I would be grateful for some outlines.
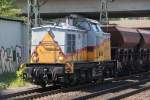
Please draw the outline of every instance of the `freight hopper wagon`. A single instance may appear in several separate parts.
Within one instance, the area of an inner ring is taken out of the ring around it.
[[[110,32],[111,34],[111,54],[112,60],[118,61],[117,62],[117,64],[118,68],[116,72],[117,77],[118,76],[127,75],[134,73],[142,72],[143,71],[148,71],[150,68],[150,31],[146,30],[139,29],[135,28],[128,28],[116,26],[110,26],[108,27],[104,27],[102,28],[104,32]]]

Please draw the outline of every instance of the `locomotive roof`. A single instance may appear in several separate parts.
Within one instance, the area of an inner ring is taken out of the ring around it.
[[[59,29],[72,31],[76,31],[85,32],[87,30],[80,29],[74,26],[66,25],[59,26],[55,25],[42,25],[41,27],[37,27],[31,28],[34,30],[44,28],[51,28],[55,29],[53,28]]]
[[[84,17],[79,15],[73,14],[72,14],[69,16],[68,17],[79,19],[85,19],[87,21],[98,24],[100,23],[96,20],[91,19],[87,18]]]
[[[100,23],[96,20],[91,19],[87,18],[84,18],[88,21],[94,23],[98,24]]]

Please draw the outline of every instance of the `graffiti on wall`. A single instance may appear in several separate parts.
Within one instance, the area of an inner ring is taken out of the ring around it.
[[[0,73],[9,72],[15,72],[22,61],[22,50],[21,46],[16,45],[15,47],[5,48],[2,46],[0,49]]]

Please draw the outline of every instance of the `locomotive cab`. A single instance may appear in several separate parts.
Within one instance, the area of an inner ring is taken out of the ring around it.
[[[102,28],[101,30],[101,26],[98,21],[86,18],[82,19],[81,18],[79,19],[74,19],[74,26],[78,27],[79,28],[83,29],[87,31],[87,58],[88,61],[105,61],[109,60],[107,61],[111,60],[111,56],[109,55],[111,55],[110,42],[110,33],[107,33],[103,32]]]

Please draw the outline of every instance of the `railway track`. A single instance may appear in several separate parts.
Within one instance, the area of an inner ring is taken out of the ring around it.
[[[111,100],[119,100],[133,95],[141,92],[146,90],[150,89],[150,85],[148,86],[146,86],[141,88],[127,93],[117,96],[110,98],[108,99]]]
[[[110,88],[100,91],[91,93],[87,95],[82,96],[72,99],[75,100],[84,100],[88,99],[93,100],[91,99],[96,100],[102,99],[107,100],[119,100],[127,97],[138,93],[143,91],[146,90],[150,89],[150,76],[147,76],[147,77],[141,80],[132,82],[130,83],[128,83],[114,87]]]
[[[31,88],[26,90],[23,90],[18,92],[3,94],[2,97],[4,99],[12,99],[25,95],[33,94],[38,92],[42,92],[46,91],[44,92],[52,90],[55,88],[55,89],[58,87],[47,86],[49,87],[44,88],[44,89],[40,87]]]
[[[82,86],[84,85],[80,85],[75,87],[66,88],[52,89],[49,87],[49,91],[48,88],[44,88],[47,90],[41,89],[43,88],[28,91],[11,94],[3,96],[4,99],[11,100],[25,100],[37,98],[44,96],[55,94],[62,92],[74,91],[75,90],[89,86],[94,86],[94,84],[85,84],[87,85]]]
[[[133,95],[141,92],[146,90],[150,89],[150,81],[149,83],[142,85],[144,84],[140,85],[138,86],[140,87],[136,88],[137,86],[130,87],[130,89],[126,92],[122,94],[114,96],[108,99],[111,100],[119,100]],[[123,91],[122,90],[122,92],[123,92]]]
[[[4,99],[13,100],[24,100],[38,98],[54,94],[62,93],[66,93],[70,91],[75,91],[82,90],[86,88],[89,89],[87,88],[99,86],[98,82],[97,84],[90,83],[90,84],[76,86],[76,87],[63,88],[59,88],[49,87],[44,89],[40,88],[26,91],[19,92],[17,93],[5,95],[4,96],[3,95]],[[119,78],[111,79],[104,82],[106,84],[103,84],[103,85],[107,85],[108,83],[109,87],[108,85],[109,89],[111,86],[111,84],[114,88],[115,85],[115,87],[118,86],[118,87],[126,83],[123,82],[121,83],[122,82],[114,83],[114,86],[112,84],[111,82],[114,81],[118,81],[130,78],[135,78],[135,76],[141,77],[145,77],[144,76],[149,74],[150,72],[144,72],[146,73],[137,74],[129,76],[127,76]],[[83,98],[82,99],[90,97],[91,96],[84,96],[82,97],[76,98],[74,99],[79,99]],[[103,90],[101,92],[103,91],[103,94],[107,92],[109,90],[105,91],[107,90]],[[101,84],[101,86],[102,88],[103,86]],[[98,97],[98,94],[97,95]]]

